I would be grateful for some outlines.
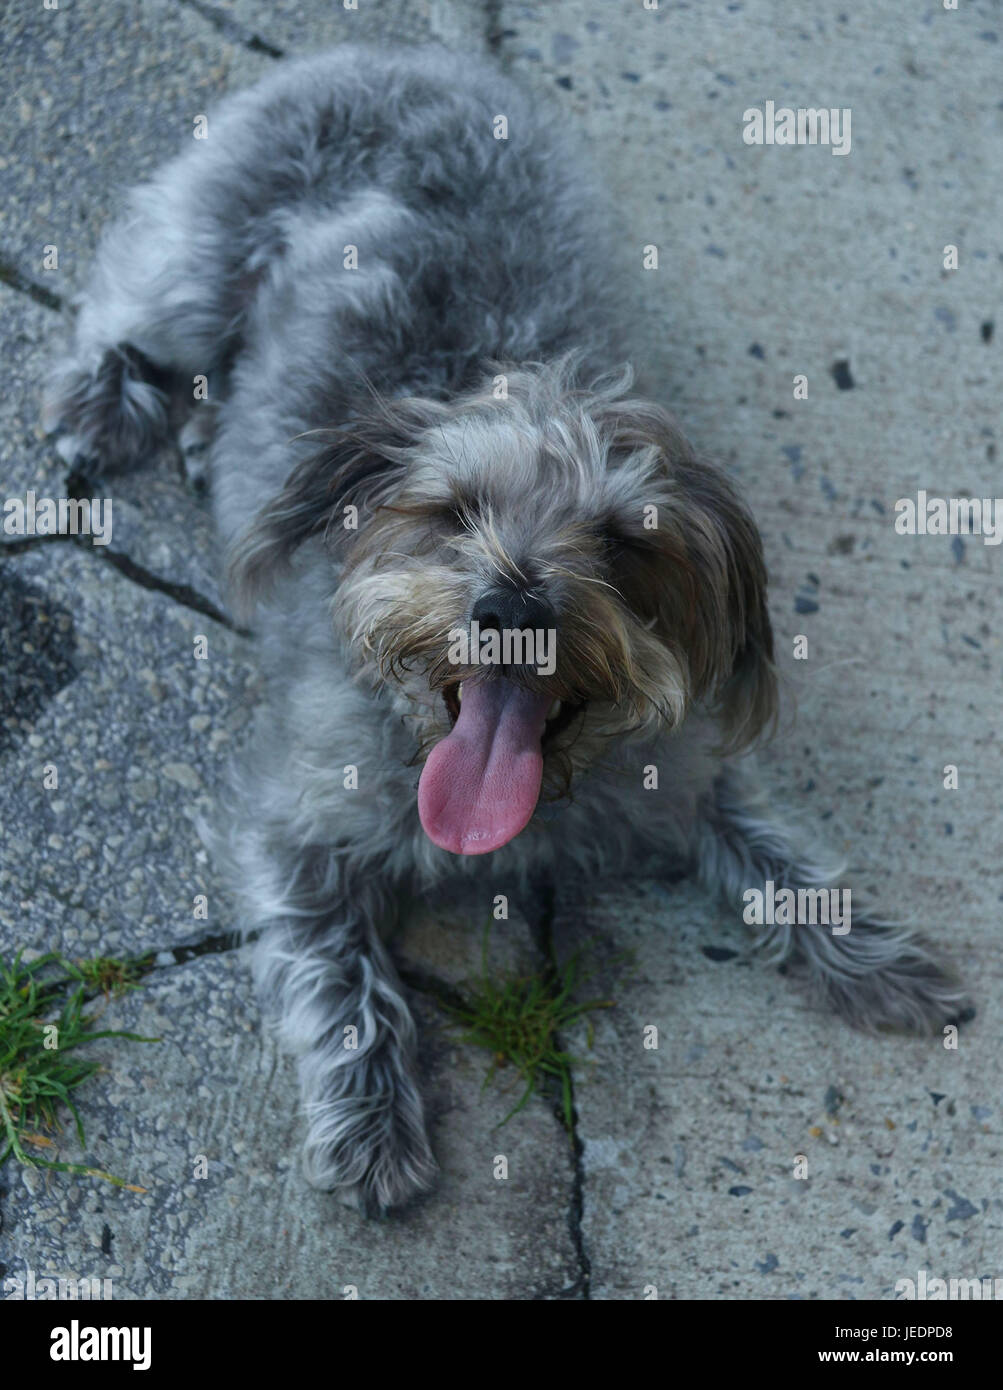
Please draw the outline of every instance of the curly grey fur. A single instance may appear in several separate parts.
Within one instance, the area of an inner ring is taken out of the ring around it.
[[[166,395],[205,375],[213,414],[186,427],[181,442],[192,456],[207,444],[215,509],[239,599],[252,611],[269,686],[254,745],[235,776],[234,807],[220,848],[244,903],[244,926],[259,930],[256,978],[287,1044],[298,1052],[308,1132],[304,1164],[312,1182],[349,1192],[367,1211],[398,1205],[429,1186],[434,1170],[418,1086],[414,1024],[382,939],[403,895],[472,875],[520,890],[544,874],[573,877],[629,868],[653,852],[666,864],[695,861],[708,885],[735,894],[765,878],[815,885],[832,881],[721,773],[721,745],[748,746],[777,708],[765,573],[757,528],[727,478],[692,451],[664,409],[630,396],[622,308],[599,196],[558,119],[492,67],[434,50],[392,53],[349,48],[283,68],[209,117],[209,136],[133,194],[128,215],[106,233],[78,320],[74,354],[55,372],[47,418],[109,467],[128,463],[165,433]],[[554,677],[520,676],[578,711],[546,749],[543,799],[554,804],[486,862],[438,850],[420,828],[413,790],[425,751],[449,730],[443,642],[488,586],[502,582],[544,596],[557,615],[562,644]],[[957,1009],[958,991],[916,939],[870,918],[839,939],[801,928],[771,938],[776,955],[797,954],[829,1000],[856,1023],[931,1026]],[[661,792],[642,790],[643,768],[658,766]],[[658,506],[658,532],[641,530],[640,511]],[[343,528],[347,506],[359,508],[358,533]],[[508,140],[494,139],[496,116],[508,119]]]

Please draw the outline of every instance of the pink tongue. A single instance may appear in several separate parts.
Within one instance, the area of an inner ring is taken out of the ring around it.
[[[456,854],[480,854],[493,851],[514,838],[530,820],[539,797],[543,763],[541,739],[551,697],[534,695],[503,678],[465,683],[459,716],[451,733],[433,748],[422,771],[418,791],[418,812],[426,834],[438,846]]]

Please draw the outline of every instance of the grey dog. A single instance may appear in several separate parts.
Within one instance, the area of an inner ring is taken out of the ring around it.
[[[239,767],[224,846],[256,946],[257,985],[299,1061],[307,1128],[303,1165],[310,1180],[376,1212],[403,1203],[430,1185],[435,1169],[416,1078],[416,1030],[385,942],[401,901],[468,877],[531,895],[540,883],[656,865],[691,865],[707,886],[739,903],[750,888],[827,890],[840,876],[767,811],[745,752],[774,719],[778,695],[758,528],[727,477],[695,455],[664,408],[632,395],[629,318],[616,285],[602,197],[558,119],[492,66],[436,50],[345,49],[286,66],[209,117],[206,137],[132,194],[129,213],[107,231],[77,317],[74,353],[55,373],[46,415],[67,448],[114,471],[165,439],[179,397],[192,404],[193,380],[209,384],[179,438],[190,459],[208,443],[210,485],[237,605],[252,618],[268,688],[253,746]],[[849,932],[776,920],[755,937],[855,1025],[931,1031],[957,1015],[964,996],[922,941],[904,927],[857,908]],[[450,634],[476,623],[484,634],[555,633],[555,662],[451,660]]]

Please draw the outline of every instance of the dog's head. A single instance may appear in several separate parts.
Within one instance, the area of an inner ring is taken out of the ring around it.
[[[417,797],[422,824],[433,842],[455,853],[483,853],[501,846],[525,828],[540,798],[564,792],[616,737],[679,724],[695,703],[714,711],[730,747],[748,744],[774,715],[775,685],[763,559],[757,527],[722,473],[696,458],[667,412],[628,395],[629,372],[583,387],[567,363],[499,371],[485,387],[445,403],[421,399],[376,401],[367,415],[330,434],[322,450],[298,466],[237,551],[235,574],[250,592],[308,538],[323,535],[331,553],[335,619],[359,663],[413,721],[418,758],[424,761]]]

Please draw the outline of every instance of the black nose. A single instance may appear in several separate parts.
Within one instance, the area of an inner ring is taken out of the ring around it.
[[[492,630],[550,629],[556,626],[554,610],[547,602],[533,595],[512,587],[489,590],[475,603],[471,616],[472,620],[478,622],[481,631]]]

